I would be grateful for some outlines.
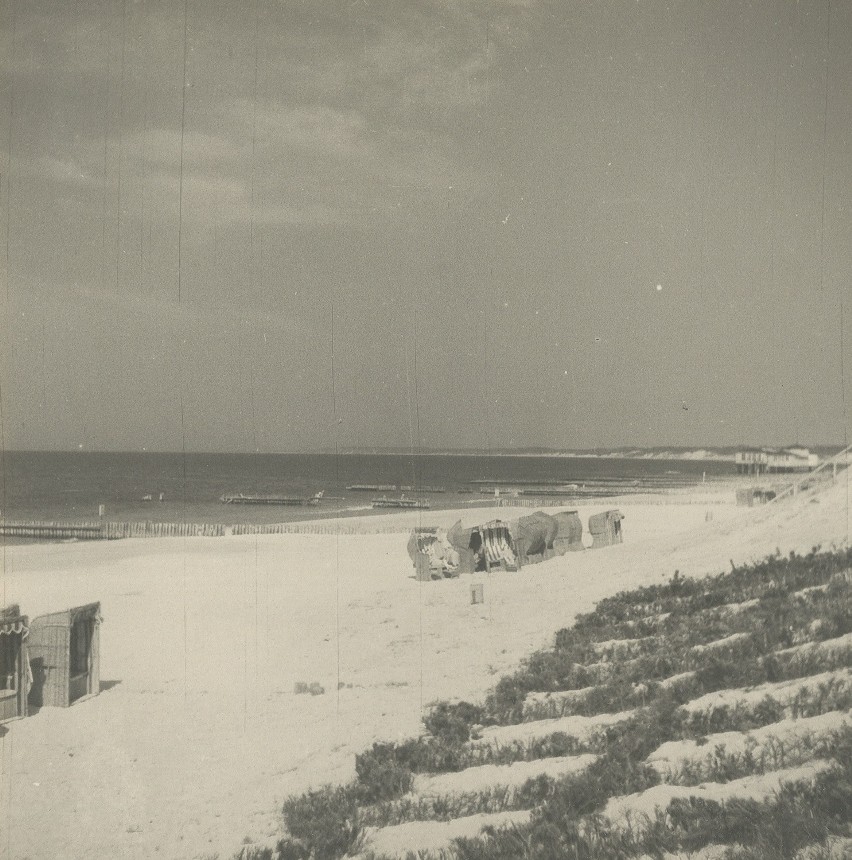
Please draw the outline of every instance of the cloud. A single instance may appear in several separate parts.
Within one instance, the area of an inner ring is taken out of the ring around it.
[[[30,179],[47,180],[64,185],[80,187],[102,184],[102,166],[93,164],[89,160],[72,157],[59,158],[55,156],[44,155],[33,158],[22,158],[16,159],[12,162],[13,180]]]
[[[183,172],[184,217],[208,223],[225,220],[243,223],[330,223],[385,211],[399,199],[399,189],[428,196],[460,182],[452,157],[437,138],[426,138],[416,129],[373,127],[359,111],[337,109],[326,104],[291,105],[239,99],[222,103],[204,116],[204,127],[185,130],[161,128],[144,130],[123,138],[123,152],[144,158],[144,193],[169,197],[177,194]]]
[[[181,96],[183,44],[175,35],[174,9],[128,7],[126,19],[91,8],[68,20],[32,11],[18,27],[15,76],[17,112],[13,178],[58,183],[66,187],[117,186],[120,174],[125,209],[135,208],[134,194],[146,194],[146,205],[175,199],[175,180],[183,169],[184,216],[205,224],[214,219],[245,223],[331,223],[386,215],[404,206],[428,206],[443,201],[448,187],[478,187],[487,171],[475,137],[489,93],[496,98],[500,85],[495,69],[535,26],[535,3],[514,1],[457,3],[423,0],[416,3],[355,3],[344,16],[330,14],[323,4],[282,5],[260,2],[256,42],[254,17],[232,6],[221,17],[205,17],[190,5],[186,87]]]

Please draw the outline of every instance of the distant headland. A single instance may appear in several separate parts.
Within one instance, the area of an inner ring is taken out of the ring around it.
[[[578,449],[562,449],[542,447],[502,448],[418,448],[396,447],[345,447],[337,450],[323,449],[315,452],[319,454],[335,454],[351,456],[409,456],[522,457],[582,458],[734,462],[737,451],[743,450],[743,446],[720,447],[692,447],[662,446],[658,447],[625,447]],[[836,453],[838,446],[822,445],[811,445],[810,450],[823,457]]]

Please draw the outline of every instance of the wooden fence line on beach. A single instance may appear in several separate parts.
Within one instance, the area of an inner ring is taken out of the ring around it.
[[[140,522],[90,522],[0,521],[0,536],[45,539],[108,540],[135,538],[194,537],[213,537],[288,534],[315,535],[364,535],[408,533],[412,529],[411,519],[395,524],[360,522],[347,523],[345,517],[321,522],[258,524],[219,524]],[[643,496],[635,499],[622,497],[586,499],[562,499],[558,501],[547,499],[515,499],[505,498],[481,501],[476,506],[486,508],[537,508],[577,506],[639,503],[644,504],[685,504],[683,500],[650,499]],[[727,504],[722,500],[691,500],[690,504],[711,505]]]
[[[364,534],[407,533],[411,528],[410,524],[372,526],[361,524],[346,525],[340,521],[316,523],[240,524],[160,523],[156,522],[104,522],[74,523],[31,521],[10,522],[0,520],[0,536],[35,538],[96,540],[111,540],[127,538],[188,537],[217,537],[233,535],[299,534]]]
[[[102,539],[103,535],[99,524],[82,524],[51,522],[0,522],[0,536],[43,538],[59,538]]]
[[[410,518],[404,523],[372,525],[369,521],[348,522],[346,517],[333,518],[334,514],[330,512],[329,519],[321,521],[262,524],[221,524],[178,522],[115,522],[5,521],[0,518],[0,536],[52,539],[105,540],[131,538],[204,537],[291,534],[314,535],[359,535],[408,533],[411,528]],[[608,497],[549,497],[535,498],[503,497],[472,500],[467,504],[472,508],[533,508],[537,509],[631,504],[660,505],[687,504],[709,506],[732,504],[734,498],[685,498],[679,495],[661,495],[641,493]],[[438,508],[431,513],[441,513]]]

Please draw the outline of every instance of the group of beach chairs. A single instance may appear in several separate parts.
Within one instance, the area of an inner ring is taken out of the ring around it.
[[[408,551],[416,572],[415,578],[424,581],[458,576],[462,573],[496,570],[517,571],[525,564],[536,563],[567,552],[584,550],[583,525],[576,511],[561,511],[552,515],[538,511],[513,521],[492,520],[469,528],[462,527],[461,520],[448,530],[435,527],[419,528],[412,531],[408,543]],[[590,516],[588,548],[597,548],[622,542],[621,513],[615,509]]]

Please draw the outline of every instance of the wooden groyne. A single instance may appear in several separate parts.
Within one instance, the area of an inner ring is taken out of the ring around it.
[[[410,524],[372,526],[362,523],[346,524],[345,520],[333,520],[319,523],[237,524],[230,525],[222,524],[131,522],[71,523],[26,521],[18,522],[0,521],[0,537],[14,537],[44,540],[113,540],[131,538],[196,537],[212,537],[279,534],[340,535],[405,533],[411,530]]]
[[[0,522],[0,536],[21,537],[39,539],[102,539],[100,524],[72,524],[53,522]]]
[[[228,526],[217,524],[132,522],[86,522],[82,523],[25,521],[12,522],[8,521],[0,521],[0,536],[45,539],[105,540],[140,537],[221,536],[227,533]]]

